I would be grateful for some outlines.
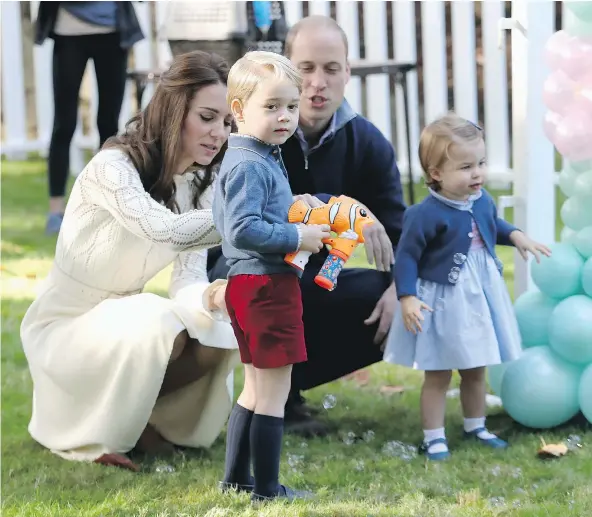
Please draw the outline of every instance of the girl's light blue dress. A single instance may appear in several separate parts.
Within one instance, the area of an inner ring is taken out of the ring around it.
[[[433,312],[423,311],[422,331],[415,335],[405,329],[401,311],[397,309],[387,340],[384,356],[386,362],[412,367],[421,370],[461,370],[497,364],[517,359],[521,352],[521,339],[511,300],[503,278],[483,243],[477,228],[473,221],[473,240],[457,283],[453,285],[445,285],[422,279],[417,280],[417,297],[432,308]],[[434,192],[429,192],[441,201],[460,210],[469,210],[475,198],[464,201],[450,200]]]

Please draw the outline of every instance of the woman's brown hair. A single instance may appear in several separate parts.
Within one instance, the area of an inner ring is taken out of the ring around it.
[[[181,154],[181,132],[192,100],[198,91],[205,87],[221,83],[226,86],[229,68],[227,64],[220,56],[200,51],[193,51],[176,57],[167,71],[163,73],[152,97],[147,106],[128,121],[123,134],[108,139],[102,148],[120,148],[127,154],[138,171],[143,185],[152,198],[174,211],[178,211],[175,195],[176,189],[174,180],[176,160]],[[204,192],[213,180],[213,172],[215,165],[221,161],[227,146],[226,142],[211,164],[205,167],[203,176],[195,174],[196,193],[192,204],[197,207],[200,194]]]

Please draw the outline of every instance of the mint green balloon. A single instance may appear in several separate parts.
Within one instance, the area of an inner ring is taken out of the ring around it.
[[[592,201],[583,196],[576,195],[567,199],[566,199],[561,208],[561,218],[565,225],[575,230],[580,230],[585,227],[592,225]]]
[[[592,257],[592,226],[588,226],[579,231],[575,235],[571,241],[582,256],[586,259]]]
[[[581,174],[569,165],[567,165],[562,171],[559,176],[558,181],[559,186],[562,192],[568,197],[576,195],[577,191],[575,184],[578,177]]]
[[[592,361],[592,298],[585,295],[575,295],[561,301],[553,311],[549,325],[549,343],[554,352],[569,362],[584,366]]]
[[[496,396],[501,396],[501,388],[502,384],[503,376],[507,368],[510,363],[500,363],[502,364],[492,365],[487,367],[487,371],[488,381],[491,389]]]
[[[540,263],[533,261],[531,268],[531,276],[538,289],[551,298],[562,299],[582,292],[582,268],[584,260],[577,250],[574,245],[566,243],[555,243],[549,246],[552,252],[551,257],[541,256]]]
[[[527,427],[539,429],[551,428],[566,422],[578,413],[580,407],[579,398],[579,391],[582,368],[567,362],[559,357],[548,347],[537,347],[530,350],[519,359],[509,364],[503,376],[501,394],[502,403],[506,411],[514,420]]]
[[[589,296],[592,297],[592,256],[586,262],[582,270],[582,283],[584,292]]]
[[[575,191],[573,195],[576,195],[590,199],[592,199],[592,170],[581,173],[576,173],[576,177],[573,183],[573,186]]]
[[[580,37],[592,36],[592,21],[586,21],[576,16],[576,14],[569,10],[566,10],[564,14],[563,21],[563,28],[569,36]]]
[[[592,22],[592,1],[579,1],[570,1],[564,2],[565,7],[575,15],[580,20],[588,22]]]
[[[580,408],[586,419],[592,424],[592,363],[584,371],[580,379],[579,392],[579,400]]]
[[[570,160],[569,165],[570,167],[579,173],[590,171],[592,171],[592,160],[582,160],[584,161],[571,162]]]
[[[528,291],[524,293],[515,301],[514,308],[521,336],[523,349],[535,346],[546,345],[549,343],[549,323],[554,309],[558,305],[559,301],[550,297],[539,291]]]
[[[564,226],[560,234],[560,240],[561,242],[574,244],[574,242],[578,232],[572,229],[567,226]]]

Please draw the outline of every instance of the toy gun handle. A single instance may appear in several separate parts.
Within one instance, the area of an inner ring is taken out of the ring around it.
[[[290,253],[285,256],[285,262],[297,269],[303,271],[310,257],[311,252],[305,251],[298,251],[296,252]]]
[[[337,278],[349,257],[345,254],[337,249],[333,248],[330,252],[318,274],[314,278],[315,283],[326,290],[331,291],[335,289],[337,282]]]

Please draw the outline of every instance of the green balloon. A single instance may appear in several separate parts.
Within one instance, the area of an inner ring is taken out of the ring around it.
[[[565,200],[560,210],[561,218],[565,225],[573,229],[578,231],[587,226],[592,226],[592,203],[585,196],[581,196],[578,194]]]
[[[523,293],[516,301],[514,305],[514,309],[520,332],[523,348],[526,348],[543,345],[547,345],[549,340],[549,324],[553,311],[560,301],[550,297],[539,291],[534,290]]]
[[[592,257],[587,260],[582,269],[582,283],[584,292],[590,297],[592,297]]]
[[[564,3],[565,7],[575,15],[580,20],[588,22],[592,22],[592,1],[568,1]]]
[[[592,160],[585,160],[583,161],[573,162],[569,162],[569,167],[570,167],[579,173],[590,171],[592,171]]]
[[[592,21],[586,21],[580,18],[573,12],[568,9],[566,9],[563,21],[563,28],[569,36],[580,37],[592,36]]]
[[[575,184],[578,177],[581,174],[570,166],[568,164],[562,171],[559,176],[559,186],[562,192],[568,197],[576,195],[577,191]]]
[[[592,226],[588,226],[576,233],[576,234],[571,242],[573,243],[580,254],[586,259],[592,257]]]
[[[579,393],[579,397],[580,409],[588,421],[592,424],[592,363],[584,371],[580,380]]]
[[[560,241],[564,243],[568,243],[573,244],[577,235],[578,232],[572,229],[567,226],[564,226],[561,232],[560,237]]]
[[[582,173],[578,173],[574,180],[573,185],[575,191],[573,195],[577,194],[578,196],[587,197],[592,199],[592,170]]]
[[[592,299],[585,295],[574,295],[560,302],[554,310],[550,319],[549,330],[549,342],[552,349],[560,356],[567,361],[584,366],[592,362]]]
[[[582,368],[567,362],[556,355],[550,348],[545,346],[533,348],[516,361],[510,363],[503,376],[501,397],[504,408],[514,420],[527,427],[541,429],[552,428],[566,422],[578,413],[580,407],[579,398],[579,390]]]
[[[501,396],[501,388],[502,384],[503,376],[507,368],[510,363],[500,363],[502,364],[492,365],[487,367],[487,371],[488,381],[492,391],[496,396]]]
[[[584,260],[577,250],[572,244],[562,243],[555,243],[549,246],[553,254],[549,257],[543,255],[539,263],[533,261],[531,267],[531,277],[538,289],[551,298],[562,299],[582,292],[582,268]]]

